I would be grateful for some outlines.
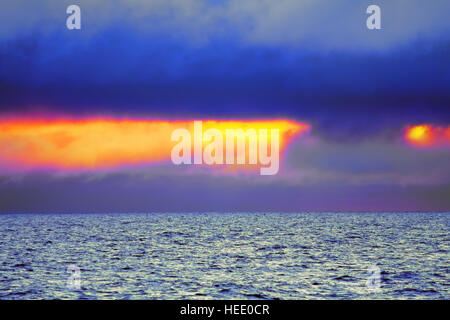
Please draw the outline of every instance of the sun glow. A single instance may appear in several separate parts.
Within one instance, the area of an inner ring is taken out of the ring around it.
[[[408,143],[415,146],[423,147],[440,146],[445,145],[449,145],[450,141],[450,127],[444,127],[434,126],[427,124],[418,125],[407,127],[405,136]]]
[[[99,169],[112,167],[169,161],[171,156],[171,150],[175,143],[171,139],[171,133],[176,129],[183,128],[193,132],[193,121],[142,120],[138,119],[83,119],[81,120],[8,120],[0,121],[0,164],[13,168],[51,168],[74,169]],[[280,152],[284,149],[291,138],[309,130],[309,124],[288,120],[203,120],[204,129],[213,128],[223,131],[236,128],[246,129],[279,129],[280,135]]]

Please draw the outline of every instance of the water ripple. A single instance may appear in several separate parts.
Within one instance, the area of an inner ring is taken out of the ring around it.
[[[249,214],[123,214],[55,215],[39,214],[17,215],[0,215],[0,299],[315,299],[319,298],[342,299],[449,299],[449,233],[450,215],[446,213],[319,213],[278,214],[274,213]],[[367,289],[368,267],[375,264],[381,269],[381,289],[375,293]],[[81,286],[79,290],[67,288],[68,266],[74,264],[80,268]]]

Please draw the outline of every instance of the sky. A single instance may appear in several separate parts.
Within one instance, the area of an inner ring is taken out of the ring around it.
[[[0,2],[0,123],[20,119],[163,119],[169,121],[204,119],[226,120],[285,119],[308,124],[311,129],[291,141],[283,152],[279,173],[271,177],[245,172],[222,173],[212,168],[176,166],[166,160],[130,166],[72,170],[49,168],[24,168],[6,164],[0,151],[0,212],[137,212],[224,211],[450,211],[450,151],[448,133],[450,114],[450,4],[447,0],[336,1],[330,0],[210,0],[55,1],[7,0]],[[433,136],[433,143],[415,144],[408,140],[408,128],[425,124]],[[81,30],[67,30],[66,7],[75,3],[81,7]],[[372,3],[381,7],[381,30],[368,30],[366,9]],[[12,146],[0,134],[0,144],[4,151]]]

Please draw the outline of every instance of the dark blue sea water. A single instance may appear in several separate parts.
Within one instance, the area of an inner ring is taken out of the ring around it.
[[[293,214],[215,213],[175,214],[78,214],[64,215],[46,214],[0,215],[0,299],[287,299],[450,299],[449,264],[450,260],[449,213],[303,213]],[[369,277],[374,275],[367,268],[379,268],[379,281],[375,287],[366,285]],[[80,288],[73,287],[68,277],[79,279]],[[70,271],[74,264],[80,271],[79,275]]]

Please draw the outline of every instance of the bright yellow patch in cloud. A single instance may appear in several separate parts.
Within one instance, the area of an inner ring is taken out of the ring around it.
[[[406,129],[406,138],[409,143],[413,145],[422,147],[439,146],[448,145],[450,142],[450,127],[444,127],[434,126],[427,124],[420,125],[412,126]]]
[[[121,120],[117,119],[84,119],[82,120],[8,120],[0,121],[0,164],[7,165],[13,168],[42,168],[87,169],[108,168],[120,166],[170,161],[171,149],[175,143],[171,139],[171,133],[177,128],[185,128],[193,132],[193,121],[138,120],[134,119]],[[204,131],[210,128],[220,129],[225,134],[225,129],[280,129],[280,151],[282,151],[293,136],[309,130],[309,125],[289,120],[203,120]]]

